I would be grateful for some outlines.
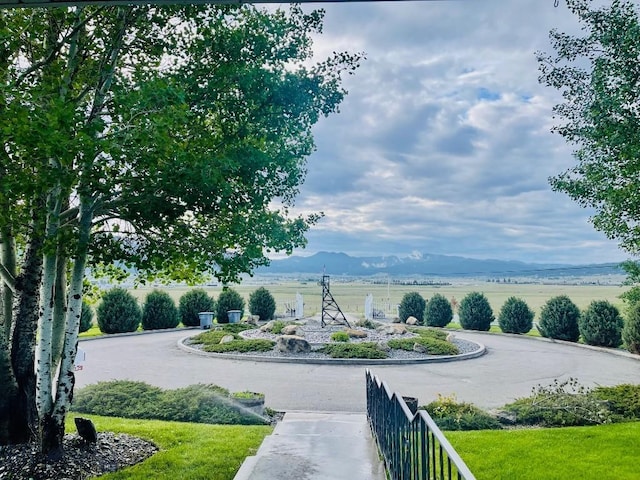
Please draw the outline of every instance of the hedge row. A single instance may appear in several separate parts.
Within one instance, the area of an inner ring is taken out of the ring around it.
[[[140,306],[134,296],[125,289],[116,287],[106,292],[96,310],[97,323],[103,334],[134,332],[141,326],[145,330],[175,328],[180,322],[185,326],[200,326],[199,312],[213,312],[218,323],[229,323],[228,310],[237,310],[241,312],[240,317],[244,316],[245,301],[239,293],[232,289],[224,289],[220,294],[217,301],[212,298],[202,289],[192,289],[179,298],[178,307],[168,293],[155,289],[146,296],[144,304]],[[266,288],[262,287],[252,293],[249,299],[249,309],[252,315],[258,315],[261,320],[271,320],[275,314],[276,304],[274,298]],[[88,304],[83,304],[81,323],[81,331],[86,331],[92,326],[93,312]]]
[[[540,313],[538,329],[544,337],[576,342],[581,338],[583,342],[592,345],[617,348],[623,344],[631,352],[640,354],[640,302],[633,304],[629,309],[625,322],[617,307],[607,301],[595,300],[582,312],[565,294],[547,300]],[[438,293],[427,302],[418,292],[411,292],[404,295],[399,307],[399,318],[403,323],[411,316],[415,317],[419,323],[442,328],[452,321],[454,305]],[[488,331],[496,319],[486,296],[479,292],[471,292],[463,298],[458,307],[459,321],[462,328],[471,330]],[[516,297],[510,297],[505,301],[498,315],[497,322],[504,333],[525,334],[533,328],[534,313],[525,301]]]

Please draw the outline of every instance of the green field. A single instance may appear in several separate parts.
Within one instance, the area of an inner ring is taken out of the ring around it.
[[[373,293],[376,308],[383,310],[388,315],[396,315],[395,306],[400,303],[402,297],[406,292],[417,291],[427,300],[437,292],[449,299],[454,297],[459,302],[468,292],[479,291],[486,295],[496,315],[507,298],[513,296],[522,297],[537,314],[546,301],[557,295],[568,295],[579,308],[585,309],[592,300],[607,300],[620,307],[624,305],[618,297],[629,287],[602,285],[560,285],[492,283],[481,281],[440,286],[396,285],[358,283],[354,282],[343,283],[332,279],[331,293],[344,312],[363,315],[365,295]],[[265,285],[276,299],[277,305],[277,313],[285,313],[285,303],[294,304],[296,291],[304,296],[305,308],[305,315],[310,316],[321,311],[322,295],[322,287],[316,282],[274,283]],[[163,286],[158,287],[168,292],[176,302],[190,287]],[[232,285],[247,301],[251,292],[259,287],[255,284]],[[145,287],[132,290],[133,294],[142,302],[144,298],[153,288]],[[222,290],[221,286],[203,288],[216,299]]]

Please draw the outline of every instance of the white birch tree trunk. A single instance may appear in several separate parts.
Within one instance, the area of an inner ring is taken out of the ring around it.
[[[54,317],[55,289],[57,266],[57,253],[53,245],[45,245],[45,251],[43,263],[43,271],[41,287],[40,314],[38,329],[38,341],[36,361],[36,406],[39,418],[39,430],[42,435],[43,421],[51,411],[53,405],[52,378],[54,372],[52,357],[52,336]],[[61,206],[61,191],[60,186],[56,185],[49,194],[46,204],[47,213],[46,238],[55,242],[59,227],[59,218]]]

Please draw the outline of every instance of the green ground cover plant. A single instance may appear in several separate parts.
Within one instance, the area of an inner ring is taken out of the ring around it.
[[[447,438],[474,474],[478,480],[506,479],[511,480],[561,480],[570,479],[593,480],[611,479],[624,480],[634,480],[638,478],[637,460],[640,456],[640,422],[593,426],[546,429],[492,430],[461,432],[447,432]]]
[[[427,353],[431,355],[454,355],[459,354],[459,350],[457,346],[448,342],[426,336],[419,336],[419,337],[396,339],[392,339],[387,342],[388,346],[393,349],[399,349],[409,351],[413,351],[415,343],[422,345],[427,349]]]
[[[206,352],[219,353],[227,353],[236,352],[240,353],[255,352],[264,352],[272,350],[275,344],[273,341],[265,339],[235,339],[235,340],[222,344],[213,344],[205,345],[201,348]]]
[[[347,332],[343,331],[336,331],[331,334],[331,340],[335,342],[349,342],[350,338]]]
[[[232,480],[243,461],[248,456],[254,454],[264,438],[272,432],[272,427],[268,426],[213,425],[108,417],[82,414],[94,422],[98,431],[109,431],[137,436],[152,442],[158,446],[160,451],[137,465],[99,477],[106,480],[146,480],[152,478],[156,480],[200,480],[204,479],[217,480]],[[67,432],[76,432],[72,414],[67,419]]]
[[[318,349],[318,351],[329,355],[333,358],[352,358],[375,359],[382,359],[387,358],[387,354],[379,348],[377,344],[372,342],[363,342],[361,343],[340,343],[328,344]]]
[[[243,410],[239,405],[234,403],[228,390],[218,386],[200,384],[172,390],[164,390],[146,383],[126,380],[117,380],[90,385],[78,390],[75,394],[72,406],[74,412],[131,418],[215,424],[238,424],[247,425],[264,424],[269,420]]]

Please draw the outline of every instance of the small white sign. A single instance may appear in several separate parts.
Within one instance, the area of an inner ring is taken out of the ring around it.
[[[86,352],[80,348],[78,348],[77,351],[75,359],[74,368],[75,371],[79,371],[83,370],[85,361],[86,361]]]

